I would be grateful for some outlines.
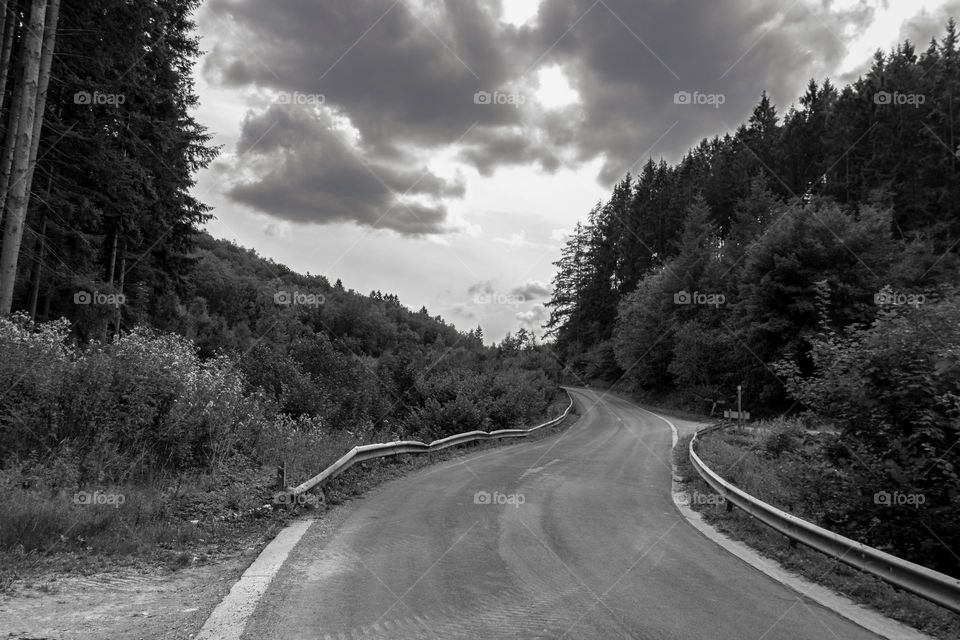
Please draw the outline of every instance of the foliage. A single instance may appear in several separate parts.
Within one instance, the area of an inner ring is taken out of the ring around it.
[[[956,451],[960,436],[960,305],[951,297],[912,309],[885,311],[869,326],[853,326],[839,332],[825,328],[814,340],[811,355],[816,370],[804,377],[793,362],[780,362],[779,369],[786,376],[791,394],[820,416],[840,429],[842,436],[837,453],[848,459],[861,483],[858,488],[864,493],[885,492],[893,496],[922,496],[922,504],[913,509],[898,505],[860,505],[851,512],[852,525],[866,527],[872,540],[915,558],[923,558],[960,573],[950,549],[960,538],[960,518],[954,506],[960,497],[960,452]]]
[[[909,42],[875,58],[868,74],[843,89],[812,80],[798,102],[781,115],[764,92],[747,122],[728,135],[702,141],[674,165],[649,160],[636,176],[628,175],[615,185],[608,200],[597,204],[570,237],[557,264],[548,330],[567,369],[580,378],[595,376],[648,391],[731,398],[739,384],[751,409],[788,409],[791,403],[770,364],[786,356],[809,372],[809,335],[816,329],[815,283],[826,281],[834,302],[832,322],[838,327],[873,320],[877,311],[871,300],[884,284],[917,295],[956,278],[960,232],[960,163],[950,150],[957,148],[960,112],[956,105],[960,68],[955,22],[949,21],[944,36],[918,55]],[[681,292],[723,295],[721,305],[674,304],[673,295]],[[617,367],[597,366],[597,356],[611,339]],[[903,96],[923,96],[907,108],[894,102]]]
[[[0,433],[5,463],[43,458],[54,464],[61,459],[76,461],[76,484],[123,481],[166,470],[218,467],[235,452],[249,447],[254,433],[265,417],[257,397],[246,395],[242,377],[226,356],[203,361],[185,338],[140,328],[113,342],[77,349],[68,345],[64,322],[39,327],[35,334],[24,315],[0,320],[0,351],[3,355],[3,387],[9,390],[0,401]]]

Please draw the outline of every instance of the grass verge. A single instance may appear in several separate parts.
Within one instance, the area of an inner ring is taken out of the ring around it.
[[[674,462],[677,475],[684,479],[679,488],[698,499],[691,499],[690,507],[699,512],[710,525],[732,538],[744,542],[763,555],[780,563],[783,567],[881,613],[930,635],[945,640],[960,638],[960,616],[919,597],[896,588],[879,579],[802,545],[791,546],[789,539],[736,508],[728,512],[711,488],[695,471],[689,460],[688,453],[691,435],[680,439],[674,452]],[[704,437],[697,451],[706,464],[727,480],[733,480],[722,470],[736,468],[737,486],[752,495],[783,508],[783,503],[797,500],[774,474],[777,469],[765,469],[751,452],[758,438],[776,438],[777,434],[740,434],[723,430]],[[780,492],[780,500],[772,500],[770,495]]]
[[[155,479],[146,483],[97,488],[78,492],[25,486],[23,473],[0,471],[0,594],[12,594],[18,587],[42,583],[49,574],[93,574],[122,568],[175,570],[215,561],[263,546],[293,518],[313,505],[290,507],[272,503],[278,487],[275,468],[240,468],[213,474],[195,474]],[[385,481],[423,467],[467,453],[506,446],[519,440],[508,439],[463,445],[430,454],[396,456],[360,463],[324,487],[329,504],[336,504],[358,496]],[[342,442],[339,448],[325,447],[298,461],[298,476],[309,477],[339,458],[353,444]],[[561,424],[540,430],[522,441],[541,439],[564,429],[573,418]],[[548,419],[561,414],[570,400],[561,393],[548,410]],[[314,464],[312,473],[306,473],[308,459]]]

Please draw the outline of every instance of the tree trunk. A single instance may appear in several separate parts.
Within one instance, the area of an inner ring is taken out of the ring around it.
[[[36,103],[36,117],[34,121],[29,160],[29,170],[26,180],[26,192],[30,194],[41,138],[41,133],[43,124],[53,58],[56,41],[56,34],[61,0],[48,0],[44,26],[43,41],[38,82],[38,91]]]
[[[3,34],[0,46],[0,107],[2,107],[2,101],[6,88],[12,51],[17,35],[17,23],[16,18],[19,13],[19,1],[9,2],[2,2],[4,11],[3,28]]]
[[[23,84],[18,73],[12,95],[7,120],[7,127],[5,132],[3,149],[0,155],[0,221],[3,221],[8,193],[11,183],[11,172],[16,145],[22,108]]]
[[[114,278],[117,249],[119,229],[115,226],[112,235],[111,249],[107,267],[107,272],[105,280],[108,284],[112,286]]]
[[[29,311],[32,321],[36,321],[36,313],[42,276],[43,265],[45,260],[47,220],[45,215],[41,225],[40,235],[38,239],[38,245],[36,261],[33,269],[29,302]]]
[[[44,26],[47,4],[46,0],[33,0],[28,26],[23,37],[20,59],[21,75],[20,82],[22,86],[20,116],[10,175],[10,187],[7,194],[6,223],[3,232],[3,242],[0,251],[0,315],[8,315],[11,311],[18,258],[24,229],[25,217],[29,196],[26,190],[30,167],[30,156],[35,119],[43,116],[36,112]]]
[[[36,312],[38,303],[40,287],[42,280],[46,249],[47,214],[45,212],[42,219],[40,236],[38,239],[38,245],[37,256],[33,272],[31,275],[31,291],[29,301],[29,311],[32,321],[36,322]],[[50,202],[50,194],[52,190],[53,172],[49,172],[45,195],[47,202]]]
[[[14,7],[8,7],[8,0],[0,0],[0,29],[0,53],[4,50],[6,40],[12,32],[14,25],[12,21],[7,19],[8,15],[8,10],[12,11]],[[0,109],[2,109],[3,90],[7,74],[7,63],[0,65]]]
[[[126,259],[125,246],[121,248],[121,254],[118,292],[121,296],[123,293],[125,274],[125,265]],[[119,337],[121,328],[121,319],[122,321],[121,311],[123,303],[118,301],[116,306],[115,321],[115,337]]]
[[[114,277],[116,260],[119,229],[115,227],[112,234],[112,238],[110,255],[108,261],[108,268],[105,281],[112,289]],[[109,318],[104,317],[102,327],[102,341],[106,343],[109,332]]]

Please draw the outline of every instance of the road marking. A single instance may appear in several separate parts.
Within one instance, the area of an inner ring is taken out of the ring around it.
[[[289,554],[312,524],[313,520],[309,519],[297,522],[282,530],[266,547],[244,573],[221,603],[215,608],[194,640],[239,640],[246,626],[247,622],[270,583],[285,561]]]
[[[557,462],[559,462],[559,459],[555,459],[550,462],[542,466],[538,467],[531,468],[525,471],[520,477],[521,480],[526,476],[532,474],[537,473]]]

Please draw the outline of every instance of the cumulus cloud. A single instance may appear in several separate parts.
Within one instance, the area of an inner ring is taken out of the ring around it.
[[[478,317],[476,313],[469,305],[463,303],[456,303],[450,307],[454,314],[471,319]]]
[[[527,311],[515,313],[515,319],[521,323],[521,325],[528,329],[539,329],[548,318],[549,316],[548,310],[542,306],[536,306]]]
[[[519,297],[525,300],[531,300],[548,297],[552,291],[552,287],[547,283],[535,280],[530,280],[523,284],[512,289],[511,294]]]
[[[479,294],[492,294],[495,290],[491,282],[492,281],[481,281],[467,287],[467,293],[472,296]]]

